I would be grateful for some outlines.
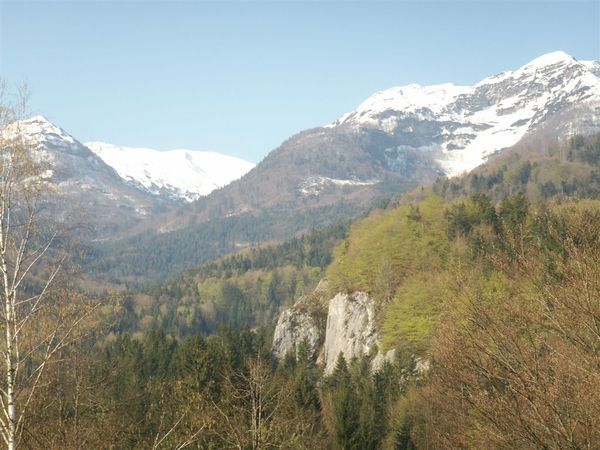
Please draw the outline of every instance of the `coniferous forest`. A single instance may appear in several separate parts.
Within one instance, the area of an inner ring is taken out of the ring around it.
[[[0,450],[600,450],[600,20],[599,1],[304,1],[0,1]]]
[[[427,192],[415,191],[349,226],[334,226],[282,244],[259,247],[212,262],[144,291],[108,295],[80,322],[75,339],[58,349],[60,356],[49,363],[32,402],[23,431],[23,445],[28,448],[396,448],[595,448],[600,439],[600,359],[600,205],[593,181],[583,188],[544,196],[546,182],[536,178],[536,168],[548,162],[519,160],[501,171],[519,174],[521,183],[510,182],[513,193],[502,192],[500,183],[481,182],[486,188],[472,187],[485,176],[476,174],[453,181],[452,195],[440,196],[441,180]],[[278,364],[271,354],[273,324],[279,311],[314,289],[320,279],[326,278],[328,293],[364,291],[376,298],[382,349],[396,349],[395,357],[373,372],[370,363],[374,353],[347,360],[340,356],[333,372],[327,376],[305,342]],[[572,140],[566,167],[574,164],[593,179],[597,175],[599,144],[598,137]]]

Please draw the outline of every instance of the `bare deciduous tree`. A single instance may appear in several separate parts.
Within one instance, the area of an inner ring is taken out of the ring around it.
[[[419,402],[434,405],[433,414],[419,419],[424,425],[431,425],[432,433],[421,426],[421,440],[439,448],[543,448],[552,449],[575,448],[596,448],[600,438],[600,391],[600,213],[595,203],[561,210],[557,216],[551,216],[543,225],[546,236],[533,244],[524,243],[524,239],[507,239],[511,254],[498,256],[494,262],[496,275],[483,282],[485,276],[476,273],[472,280],[465,278],[456,290],[464,301],[440,328],[435,348],[434,372]]]
[[[73,332],[89,311],[85,305],[70,302],[59,287],[58,279],[65,262],[65,253],[60,251],[58,243],[63,240],[61,228],[50,225],[50,218],[43,215],[43,198],[51,194],[41,153],[36,153],[33,144],[25,139],[19,120],[22,114],[27,97],[25,89],[20,90],[13,103],[6,102],[5,89],[0,85],[0,299],[1,303],[0,324],[4,338],[1,346],[4,362],[4,368],[0,385],[0,434],[8,449],[12,450],[18,447],[25,428],[28,409],[51,359],[69,343]]]

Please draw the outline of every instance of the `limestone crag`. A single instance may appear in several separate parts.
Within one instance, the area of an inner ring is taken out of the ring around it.
[[[338,294],[330,301],[329,305],[325,337],[323,358],[325,375],[332,374],[340,352],[347,361],[362,354],[369,354],[378,344],[378,335],[375,320],[375,305],[373,300],[366,292],[358,292],[351,294]]]
[[[279,361],[282,361],[288,353],[297,354],[299,344],[305,340],[313,357],[323,342],[323,330],[319,325],[317,317],[304,308],[299,307],[300,302],[290,309],[283,311],[278,320],[274,333],[273,344],[272,348],[273,354]]]
[[[379,350],[380,344],[375,317],[375,300],[363,291],[350,294],[339,293],[331,299],[324,296],[326,290],[318,288],[311,296],[303,297],[291,308],[281,313],[275,329],[272,349],[273,355],[281,362],[288,353],[296,353],[301,342],[305,340],[313,357],[318,355],[317,364],[323,366],[325,375],[330,375],[334,370],[340,353],[348,361],[364,355],[372,355],[371,366],[373,371],[379,370],[385,362],[393,363],[395,358],[395,350],[390,350],[384,354]]]

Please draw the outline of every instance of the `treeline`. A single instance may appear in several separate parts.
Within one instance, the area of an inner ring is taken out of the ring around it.
[[[575,136],[564,142],[553,142],[519,147],[491,161],[460,178],[449,179],[444,177],[438,179],[432,188],[435,193],[449,200],[454,200],[477,193],[484,193],[496,201],[514,193],[523,192],[532,202],[556,197],[598,198],[600,194],[600,133],[589,137]]]
[[[289,265],[300,267],[304,266],[317,267],[323,269],[331,263],[332,251],[333,246],[340,240],[345,237],[349,225],[344,223],[332,225],[323,229],[319,229],[277,245],[264,245],[251,248],[247,251],[223,258],[219,260],[205,264],[196,269],[197,275],[202,277],[239,275],[251,270],[265,269],[269,270]]]

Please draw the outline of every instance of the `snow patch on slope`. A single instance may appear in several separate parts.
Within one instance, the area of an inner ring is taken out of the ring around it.
[[[101,142],[90,142],[85,145],[108,164],[124,179],[154,194],[167,194],[173,197],[193,201],[239,178],[253,168],[254,164],[238,158],[208,151],[196,151],[180,149],[165,151],[161,151],[145,148],[121,147]]]
[[[304,196],[318,196],[323,190],[329,186],[352,186],[352,187],[373,185],[378,183],[378,180],[372,180],[362,181],[355,179],[337,179],[320,176],[311,176],[304,179],[297,190]]]
[[[485,79],[473,86],[458,86],[450,83],[430,86],[414,84],[379,91],[360,104],[356,110],[345,114],[338,120],[325,126],[331,128],[344,125],[359,132],[361,128],[375,128],[408,140],[422,132],[412,128],[415,122],[428,125],[430,130],[435,128],[430,137],[430,142],[419,144],[428,148],[436,147],[437,161],[447,174],[453,176],[469,171],[481,164],[492,154],[515,144],[531,130],[557,111],[570,106],[589,108],[593,122],[600,126],[596,116],[600,108],[600,64],[595,61],[579,61],[564,52],[559,51],[540,56],[517,70],[504,72]]]
[[[56,126],[49,121],[42,115],[38,115],[31,118],[17,121],[10,124],[8,128],[17,134],[34,141],[37,145],[48,144],[60,144],[58,145],[71,144],[75,145],[78,143],[72,136],[62,129]]]

